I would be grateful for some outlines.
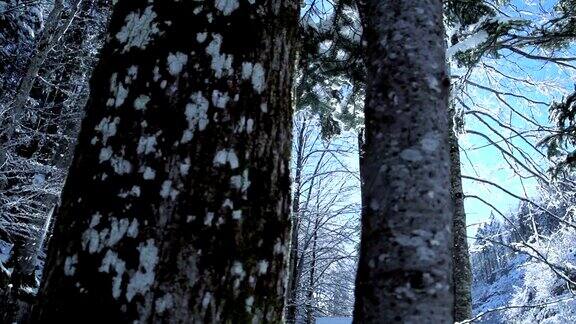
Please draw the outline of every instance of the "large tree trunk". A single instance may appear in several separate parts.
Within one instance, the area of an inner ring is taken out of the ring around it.
[[[279,322],[282,316],[289,223],[290,190],[289,169],[292,109],[290,92],[292,79],[293,52],[299,4],[295,0],[172,2],[120,1],[115,8],[110,27],[110,35],[91,83],[91,95],[75,155],[63,193],[38,305],[32,315],[37,322],[90,319],[105,322],[209,322],[214,323]]]
[[[472,278],[471,267],[468,248],[466,225],[466,215],[464,207],[464,195],[462,187],[461,170],[460,154],[457,135],[453,126],[454,110],[450,108],[450,117],[449,121],[450,129],[449,135],[450,155],[451,193],[454,205],[453,228],[453,238],[454,242],[453,259],[454,271],[453,275],[454,285],[454,320],[458,322],[471,318],[472,306],[471,288]]]
[[[442,4],[440,0],[426,1],[422,0],[396,1],[367,0],[360,3],[367,45],[367,93],[365,109],[366,129],[362,174],[363,203],[361,247],[356,289],[355,323],[453,323],[452,254],[452,202],[450,194],[450,167],[447,108],[449,88],[449,80],[446,72]]]

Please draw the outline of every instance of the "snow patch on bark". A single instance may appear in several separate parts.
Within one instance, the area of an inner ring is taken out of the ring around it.
[[[186,64],[188,60],[188,56],[186,54],[179,52],[174,53],[176,54],[169,53],[167,60],[169,73],[173,76],[176,76],[180,74],[183,68]]]
[[[188,129],[184,131],[181,141],[183,144],[191,140],[192,140],[194,132],[197,130],[202,131],[208,126],[209,120],[207,115],[207,111],[209,106],[208,100],[204,97],[200,91],[192,94],[190,98],[192,102],[187,104],[185,108],[185,115],[188,122]]]
[[[239,165],[239,161],[237,156],[234,150],[233,149],[229,149],[227,150],[221,150],[217,152],[213,160],[214,167],[215,166],[222,166],[226,164],[227,163],[229,164],[231,169],[236,169]]]
[[[230,75],[233,71],[232,66],[232,62],[233,58],[232,55],[221,54],[220,51],[222,43],[222,36],[218,34],[213,34],[212,37],[213,38],[206,48],[206,53],[211,56],[211,67],[215,74],[215,78],[219,78],[225,75]]]
[[[126,296],[127,300],[130,302],[136,294],[144,295],[148,292],[154,281],[155,277],[155,268],[158,262],[158,248],[156,247],[153,239],[148,239],[145,244],[141,243],[138,247],[139,255],[139,267],[136,273],[131,277],[127,287]]]
[[[223,93],[218,90],[214,90],[212,94],[212,102],[215,107],[224,109],[230,98],[227,93]]]
[[[150,97],[149,97],[146,95],[139,95],[134,101],[134,108],[137,110],[145,110],[148,102],[150,101]]]
[[[124,273],[126,268],[126,264],[123,260],[119,258],[117,253],[112,251],[113,250],[108,250],[103,258],[102,263],[98,271],[105,273],[109,273],[113,270],[117,273],[112,280],[112,296],[116,299],[120,297],[121,291],[122,277]]]
[[[116,35],[117,40],[124,44],[123,53],[128,51],[133,47],[137,47],[143,49],[145,48],[151,39],[151,37],[159,32],[157,24],[153,22],[157,16],[155,12],[152,11],[152,6],[148,6],[141,15],[140,11],[128,14],[125,19],[125,24]]]
[[[215,3],[215,7],[225,15],[229,15],[235,10],[239,7],[239,5],[238,0],[216,0]]]
[[[78,262],[78,258],[77,254],[74,254],[74,255],[66,257],[64,265],[64,274],[67,276],[73,276],[75,273],[76,268],[75,267]]]
[[[137,149],[137,153],[140,154],[148,154],[152,153],[156,151],[156,145],[157,143],[156,136],[152,135],[153,136],[144,136],[140,137]]]

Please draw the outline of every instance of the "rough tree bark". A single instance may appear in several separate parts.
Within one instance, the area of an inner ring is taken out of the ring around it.
[[[446,72],[442,4],[440,0],[389,1],[367,0],[359,3],[365,34],[366,46],[367,82],[365,108],[365,142],[361,168],[363,193],[362,231],[359,266],[356,285],[355,323],[453,323],[452,256],[452,202],[450,194],[450,167],[447,108],[449,88],[449,79]]]
[[[455,114],[452,107],[449,112],[449,127],[450,165],[451,193],[454,205],[453,226],[453,261],[454,271],[453,275],[454,285],[454,321],[459,322],[471,318],[472,313],[472,302],[471,291],[472,275],[468,247],[466,228],[466,215],[464,207],[464,195],[462,186],[460,154],[457,135],[453,126]]]
[[[282,316],[285,281],[284,271],[288,240],[290,196],[289,166],[292,110],[290,93],[294,58],[293,53],[298,13],[298,0],[225,1],[139,1],[118,1],[115,7],[110,27],[110,34],[91,82],[91,94],[75,155],[63,193],[38,304],[33,314],[33,320],[39,322],[86,319],[109,322],[203,322],[212,323],[279,322]]]

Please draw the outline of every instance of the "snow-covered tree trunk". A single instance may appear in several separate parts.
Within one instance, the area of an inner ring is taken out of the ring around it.
[[[450,158],[449,154],[447,106],[450,81],[446,72],[442,4],[441,0],[423,0],[389,1],[367,0],[359,2],[365,32],[367,75],[365,114],[366,120],[364,154],[362,159],[363,203],[361,248],[356,290],[355,323],[453,323],[452,254],[452,202],[450,194]]]
[[[464,207],[464,195],[462,186],[460,154],[457,136],[454,129],[453,124],[454,110],[450,108],[449,119],[450,172],[451,186],[451,193],[454,205],[453,226],[453,263],[454,271],[453,275],[454,285],[454,320],[458,322],[471,318],[472,306],[471,288],[472,280],[472,274],[468,247],[466,227],[466,215]]]
[[[87,319],[106,322],[210,322],[214,323],[279,322],[282,316],[289,223],[290,191],[289,166],[292,108],[290,95],[294,57],[293,53],[299,2],[292,0],[265,0],[257,1],[216,0],[203,2],[191,1],[119,1],[114,10],[110,27],[110,34],[91,82],[91,94],[75,155],[63,193],[40,295],[33,319],[39,322]]]

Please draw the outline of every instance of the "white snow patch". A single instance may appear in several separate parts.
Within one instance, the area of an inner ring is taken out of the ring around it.
[[[258,93],[261,93],[266,87],[265,72],[263,66],[259,63],[255,63],[253,67],[253,69],[251,79],[254,90]]]
[[[100,122],[95,128],[95,130],[100,132],[102,135],[102,139],[103,145],[106,145],[109,138],[115,136],[117,132],[117,127],[120,121],[120,117],[116,117],[112,120],[111,121],[111,117],[104,117]]]
[[[232,55],[221,54],[220,50],[222,42],[222,36],[218,34],[212,34],[212,40],[206,48],[206,53],[212,57],[211,63],[211,67],[215,74],[216,78],[220,78],[224,75],[228,75],[233,72],[232,65]]]
[[[112,280],[112,296],[116,299],[120,297],[121,291],[122,277],[125,271],[126,265],[124,261],[119,258],[117,253],[113,252],[112,250],[108,250],[103,258],[102,263],[99,269],[99,272],[110,273],[112,269],[117,273]]]
[[[214,165],[217,166],[221,166],[226,164],[227,161],[231,168],[232,169],[236,169],[239,165],[239,161],[237,156],[233,149],[230,149],[226,150],[221,150],[217,152],[213,160]]]
[[[197,42],[202,43],[206,40],[207,36],[207,32],[202,32],[204,33],[197,33],[196,38]]]
[[[175,191],[172,187],[172,181],[170,180],[165,180],[162,184],[160,194],[161,197],[165,198],[172,197],[174,200],[175,196]]]
[[[254,302],[254,297],[252,296],[249,297],[245,299],[246,310],[249,311],[252,309],[252,306]]]
[[[188,174],[190,166],[191,166],[190,160],[191,159],[187,157],[184,161],[184,163],[181,163],[179,167],[180,173],[182,176],[186,176]]]
[[[150,97],[146,95],[139,95],[134,101],[134,108],[137,110],[145,110],[146,108],[147,103],[150,101]]]
[[[233,204],[231,200],[227,198],[226,198],[223,204],[222,203],[222,208],[228,208],[233,209]]]
[[[126,160],[121,157],[113,157],[110,159],[110,163],[116,173],[120,175],[127,174],[129,174],[132,170],[132,166],[130,162]]]
[[[137,153],[140,154],[147,154],[152,153],[156,151],[156,146],[157,142],[156,140],[156,136],[152,135],[153,136],[144,136],[140,137],[137,149]]]
[[[112,156],[113,152],[111,147],[109,146],[105,147],[103,147],[100,151],[99,158],[99,162],[102,163],[109,160]]]
[[[202,306],[205,310],[210,303],[212,299],[212,296],[210,292],[206,292],[202,299]]]
[[[224,15],[229,15],[235,10],[239,7],[239,5],[238,0],[215,0],[215,5],[216,9],[220,10]]]
[[[193,135],[196,130],[203,131],[207,126],[209,122],[207,114],[209,103],[207,99],[203,97],[202,93],[199,91],[190,96],[192,102],[187,104],[185,108],[185,115],[188,122],[188,129],[185,131],[181,140],[184,144],[189,141],[193,138]]]
[[[129,227],[128,226],[127,235],[128,237],[135,238],[138,234],[139,230],[138,232],[139,223],[137,219],[135,218],[134,218],[131,223]]]
[[[207,225],[211,225],[214,215],[214,213],[212,212],[208,212],[207,211],[206,216],[204,220],[204,225],[209,226]]]
[[[75,273],[75,266],[78,262],[78,258],[77,254],[72,255],[74,256],[69,256],[65,259],[64,268],[64,274],[67,276],[73,276]]]
[[[248,134],[252,133],[254,124],[254,120],[252,119],[248,119],[246,123],[246,131]]]
[[[245,275],[245,271],[244,271],[242,263],[235,261],[232,266],[231,268],[231,272],[232,274],[241,278],[243,278]]]
[[[250,62],[243,62],[242,65],[242,79],[247,80],[251,78],[253,69],[253,64]]]
[[[145,167],[143,175],[143,178],[146,180],[151,180],[155,178],[156,173],[153,169],[149,167]]]
[[[169,53],[167,60],[168,64],[168,69],[169,73],[173,76],[176,76],[181,73],[182,70],[184,66],[187,62],[189,57],[185,54],[180,52],[176,52],[175,54]]]
[[[158,313],[162,313],[173,306],[173,299],[172,295],[168,293],[168,294],[165,295],[157,299],[155,303],[155,308]]]
[[[155,275],[154,271],[158,261],[158,249],[155,245],[153,239],[148,239],[145,244],[140,244],[137,248],[140,254],[139,259],[140,264],[136,273],[131,277],[127,287],[126,296],[127,300],[130,302],[135,295],[138,294],[144,295],[148,292],[154,281]]]
[[[157,24],[153,22],[157,16],[155,12],[152,11],[152,6],[148,6],[141,15],[139,11],[128,14],[125,19],[125,24],[116,35],[116,39],[124,44],[123,52],[128,52],[132,47],[136,47],[144,49],[153,35],[158,33],[159,31]]]
[[[229,97],[227,93],[223,93],[218,90],[214,90],[212,94],[212,102],[215,107],[224,109],[225,107],[226,109],[226,105],[230,98]]]
[[[266,274],[268,270],[269,265],[268,261],[264,260],[260,260],[257,265],[259,275],[260,274]]]
[[[485,30],[481,30],[470,36],[464,40],[450,47],[446,50],[446,54],[447,58],[450,58],[459,52],[463,52],[472,49],[485,42],[489,36]]]

